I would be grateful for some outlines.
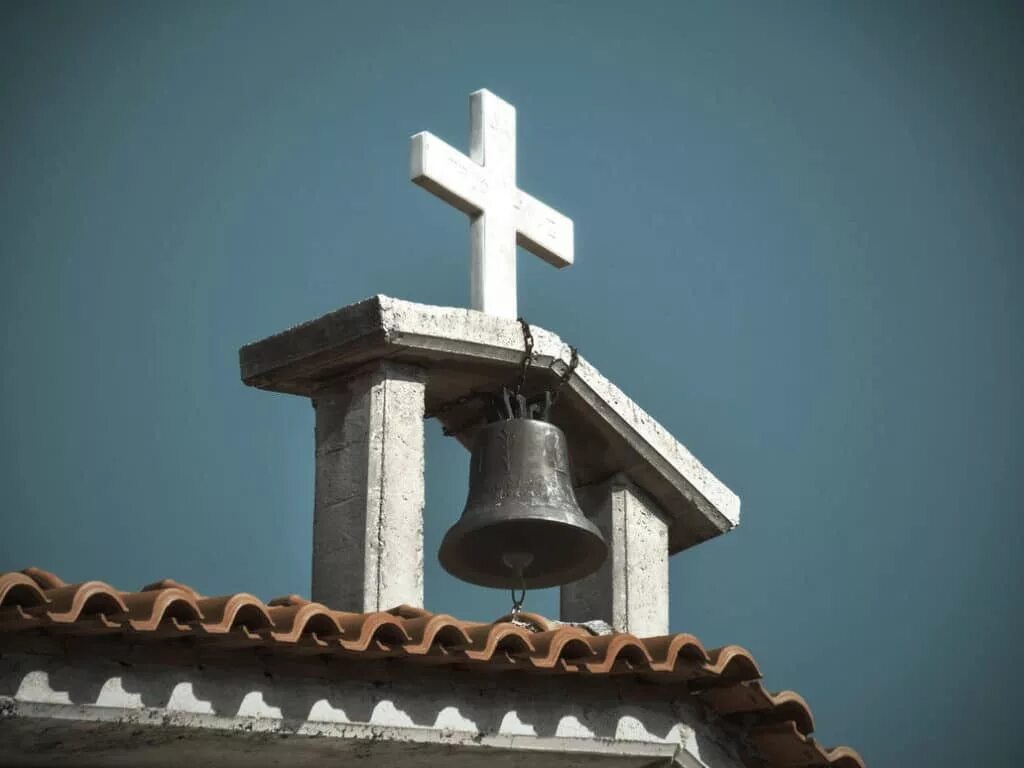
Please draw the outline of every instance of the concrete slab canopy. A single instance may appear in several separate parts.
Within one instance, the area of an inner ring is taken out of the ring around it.
[[[472,310],[424,305],[378,295],[243,347],[240,351],[241,378],[248,385],[263,389],[315,398],[320,391],[382,359],[412,365],[425,370],[425,409],[428,414],[466,394],[497,389],[513,380],[525,352],[522,331],[518,322]],[[568,438],[576,486],[592,485],[621,473],[652,499],[668,518],[668,550],[672,554],[732,529],[739,523],[739,499],[663,427],[582,357],[552,414],[552,422],[564,430]],[[534,360],[524,391],[529,396],[551,387],[569,368],[571,347],[554,333],[534,326]],[[437,417],[467,447],[483,418],[481,405],[472,402],[447,409]]]

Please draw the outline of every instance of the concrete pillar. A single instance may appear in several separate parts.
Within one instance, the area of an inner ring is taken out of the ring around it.
[[[598,619],[607,622],[616,631],[629,632],[642,638],[667,634],[669,613],[668,526],[664,516],[649,499],[624,476],[617,475],[609,481],[576,489],[577,498],[585,513],[597,524],[609,544],[609,557],[598,571],[584,579],[562,586],[560,592],[560,612],[562,621],[580,622]]]
[[[334,609],[361,612],[384,610],[403,604],[423,606],[424,412],[425,379],[421,368],[379,360],[376,364],[319,391],[312,397],[316,415],[315,429],[316,461],[312,583],[312,598]]]

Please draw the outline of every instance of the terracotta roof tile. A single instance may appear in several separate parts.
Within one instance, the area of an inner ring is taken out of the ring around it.
[[[29,567],[21,572],[32,578],[35,583],[43,589],[52,589],[66,585],[61,579],[54,574],[35,567]]]
[[[408,606],[366,614],[337,611],[291,594],[265,603],[246,592],[209,598],[178,582],[163,579],[135,592],[121,592],[99,580],[69,585],[50,572],[33,568],[0,574],[0,639],[32,633],[63,637],[120,636],[168,648],[167,639],[190,637],[199,645],[217,649],[258,648],[262,654],[370,659],[385,658],[428,664],[455,664],[477,670],[518,669],[530,674],[566,674],[593,677],[626,675],[690,693],[717,716],[735,722],[744,732],[749,745],[748,764],[765,768],[865,768],[862,758],[851,748],[824,749],[811,736],[815,724],[808,704],[795,692],[770,693],[760,682],[761,672],[749,651],[734,645],[708,650],[694,637],[684,633],[644,639],[621,633],[595,635],[580,626],[564,625],[534,614],[520,613],[514,623],[508,615],[493,623],[468,622]]]
[[[837,768],[864,768],[864,763],[855,751],[847,747],[841,747],[830,750],[826,750],[816,743],[814,739],[801,733],[794,722],[787,721],[782,723],[771,725],[759,725],[751,728],[750,737],[758,753],[769,765],[781,768],[807,768],[823,766],[833,766]]]

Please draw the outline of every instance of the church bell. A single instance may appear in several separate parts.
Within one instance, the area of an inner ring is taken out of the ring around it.
[[[482,586],[500,588],[544,588],[563,584],[583,578],[598,569],[607,556],[607,546],[598,528],[582,513],[573,492],[565,434],[556,426],[540,419],[512,418],[489,423],[479,430],[472,448],[468,499],[460,520],[446,533],[438,556],[443,567],[456,578]]]

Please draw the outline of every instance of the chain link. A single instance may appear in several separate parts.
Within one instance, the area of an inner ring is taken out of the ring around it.
[[[578,351],[575,346],[570,346],[571,355],[569,364],[566,371],[559,379],[559,381],[554,390],[551,397],[550,406],[552,406],[558,401],[563,389],[567,386],[573,375],[578,365],[579,360]]]
[[[531,328],[527,321],[522,316],[517,319],[521,327],[524,343],[524,352],[522,360],[519,379],[513,391],[513,395],[520,395],[525,384],[528,370],[532,364],[533,360],[533,355],[534,341]]]
[[[511,590],[512,607],[511,612],[511,621],[514,622],[518,619],[518,616],[521,611],[526,598],[527,591],[522,571],[518,574],[520,578],[519,595],[517,598],[517,590],[513,587]]]

